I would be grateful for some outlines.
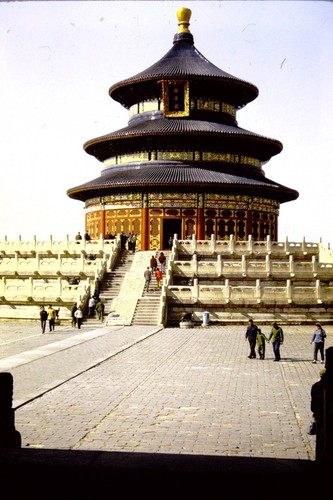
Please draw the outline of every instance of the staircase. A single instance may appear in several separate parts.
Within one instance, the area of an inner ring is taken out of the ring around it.
[[[142,297],[138,299],[138,300],[131,324],[132,326],[147,325],[155,326],[158,325],[160,320],[159,315],[159,308],[160,302],[161,290],[157,288],[156,278],[153,276],[150,283],[149,292],[145,289],[143,290]]]
[[[119,295],[120,289],[125,275],[131,267],[135,255],[127,251],[123,251],[118,258],[115,267],[109,272],[105,272],[101,287],[100,297],[105,306],[104,312],[104,316],[107,316],[111,308],[112,300]],[[99,321],[97,314],[93,317],[90,317],[86,314],[83,322],[91,327],[96,326],[103,326],[104,322]]]

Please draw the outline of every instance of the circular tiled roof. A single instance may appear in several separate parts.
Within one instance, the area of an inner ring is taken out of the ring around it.
[[[201,83],[203,88],[210,88],[211,93],[215,88],[215,92],[219,91],[220,95],[223,95],[227,102],[232,102],[238,107],[242,107],[256,98],[259,92],[257,87],[222,70],[213,64],[195,48],[192,35],[189,33],[177,33],[174,38],[174,45],[161,59],[143,71],[133,76],[119,82],[110,87],[109,94],[112,98],[128,108],[138,101],[138,97],[142,94],[147,98],[149,93],[149,86],[154,93],[156,84],[161,80],[189,80],[193,82]]]
[[[150,162],[134,163],[123,166],[111,167],[103,171],[101,176],[67,191],[68,196],[75,199],[85,200],[88,198],[110,193],[110,188],[114,191],[123,189],[140,190],[147,189],[151,191],[168,189],[172,186],[183,191],[189,189],[190,193],[195,189],[201,190],[207,188],[213,192],[236,192],[240,194],[249,193],[263,196],[267,192],[271,197],[283,202],[298,198],[298,192],[268,179],[262,174],[258,174],[256,178],[243,176],[221,171],[212,165],[208,168],[202,164],[198,165],[181,162],[165,162]]]
[[[128,126],[100,137],[89,140],[84,145],[85,151],[102,161],[121,152],[124,146],[116,139],[129,140],[126,144],[128,152],[132,151],[130,145],[135,137],[139,137],[144,151],[145,140],[149,139],[149,147],[152,148],[152,140],[163,136],[163,142],[158,143],[161,149],[167,135],[171,138],[176,148],[177,141],[183,143],[186,138],[192,141],[202,136],[208,146],[207,138],[209,138],[218,143],[224,138],[230,141],[233,137],[238,140],[242,139],[242,147],[254,145],[256,152],[256,157],[262,161],[267,161],[274,155],[280,153],[283,147],[280,141],[268,138],[244,129],[220,123],[196,120],[182,119],[171,119],[162,118],[155,120],[147,120],[130,124]],[[133,147],[136,147],[133,142]]]

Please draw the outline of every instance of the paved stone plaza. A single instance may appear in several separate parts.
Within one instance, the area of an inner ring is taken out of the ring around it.
[[[55,333],[41,335],[39,325],[1,323],[0,328],[1,357],[0,371],[10,371],[14,378],[14,390],[15,426],[22,436],[22,449],[89,450],[184,454],[237,457],[270,457],[288,459],[314,460],[315,438],[306,433],[310,417],[310,390],[324,365],[312,363],[312,347],[310,341],[314,326],[284,326],[285,342],[281,348],[282,360],[274,363],[271,343],[266,345],[266,360],[248,359],[249,348],[245,336],[246,326],[210,326],[191,329],[139,327],[103,327],[95,331],[84,327],[79,331],[67,326],[57,326]],[[333,345],[331,327],[324,326],[328,336],[325,348]],[[267,336],[271,325],[261,325]]]

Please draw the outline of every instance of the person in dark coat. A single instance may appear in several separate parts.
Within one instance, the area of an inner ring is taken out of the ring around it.
[[[41,306],[40,309],[40,317],[42,333],[44,334],[45,332],[48,315],[47,311],[46,311],[44,306]]]
[[[313,334],[312,337],[311,342],[314,346],[313,359],[313,363],[317,362],[318,351],[320,354],[321,358],[321,362],[323,365],[324,361],[324,350],[326,334],[325,330],[322,327],[320,323],[316,323],[316,329]]]
[[[253,319],[249,319],[249,324],[246,331],[245,335],[245,339],[249,342],[250,349],[250,353],[248,357],[249,359],[256,358],[256,350],[255,352],[257,337],[258,331],[258,327],[254,324]]]
[[[321,376],[320,380],[313,384],[311,388],[311,410],[316,423],[316,453],[315,455],[316,461],[328,461],[332,464],[333,456],[333,347],[329,347],[326,351],[326,357],[325,370],[321,372]]]
[[[72,327],[76,327],[77,319],[76,321],[75,313],[77,309],[77,303],[74,303],[74,304],[71,310],[72,323]]]

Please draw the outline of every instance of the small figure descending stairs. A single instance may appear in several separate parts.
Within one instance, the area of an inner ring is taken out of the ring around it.
[[[133,317],[131,325],[148,325],[157,326],[160,321],[160,307],[161,289],[157,287],[157,284],[155,276],[152,276],[148,292],[144,287],[142,294],[142,297],[138,299],[135,311]],[[167,269],[167,261],[165,266]]]
[[[104,317],[107,316],[111,308],[112,300],[119,295],[119,292],[125,275],[129,270],[133,262],[134,256],[131,252],[123,251],[118,258],[115,267],[110,271],[105,274],[101,286],[100,297],[105,306],[104,311]],[[99,321],[97,314],[90,318],[86,313],[84,320],[84,322],[90,326],[96,325],[97,326],[103,326],[104,322]]]

